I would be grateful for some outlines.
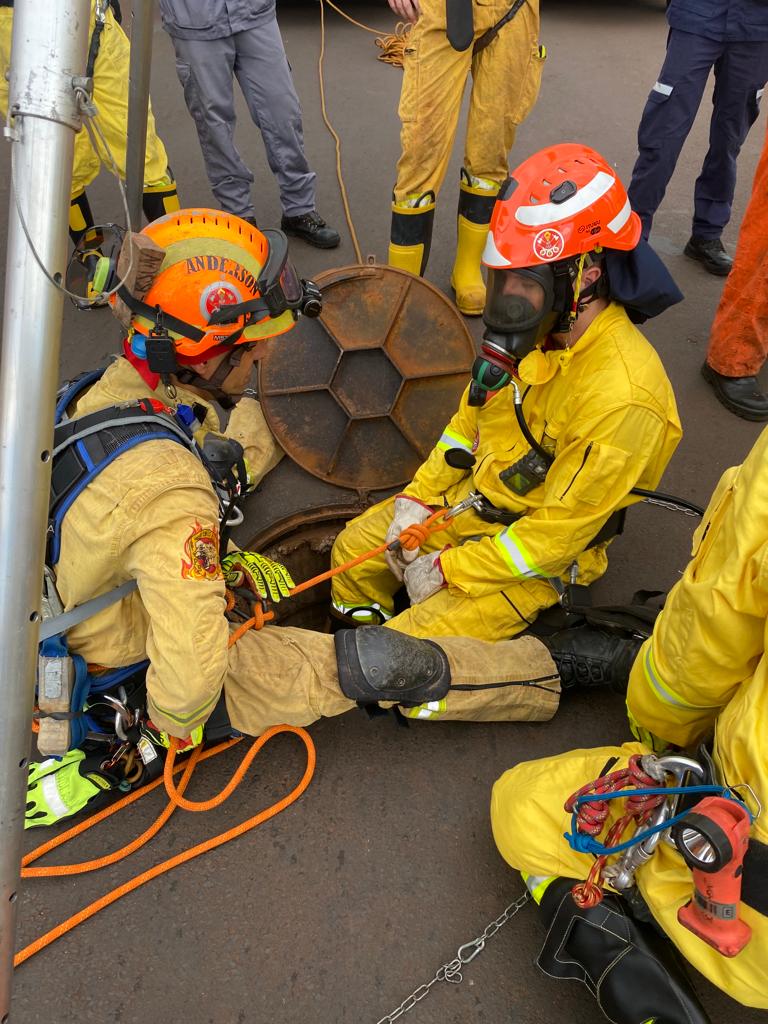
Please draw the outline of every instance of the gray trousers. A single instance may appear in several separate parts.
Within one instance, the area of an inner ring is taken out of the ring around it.
[[[235,114],[233,76],[237,77],[253,121],[261,132],[270,168],[277,179],[283,213],[287,216],[296,216],[315,210],[315,174],[308,165],[304,150],[302,114],[276,18],[274,14],[256,28],[215,40],[186,40],[172,37],[176,53],[176,65],[188,109],[195,122],[208,178],[215,197],[222,209],[239,216],[255,216],[250,189],[254,176],[242,159],[234,143]]]

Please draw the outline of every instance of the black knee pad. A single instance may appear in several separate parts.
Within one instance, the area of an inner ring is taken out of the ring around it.
[[[372,704],[381,701],[394,701],[405,706],[414,706],[425,702],[439,700],[449,691],[451,679],[450,667],[444,651],[434,642],[409,636],[392,629],[376,626],[366,626],[351,630],[344,629],[337,632],[334,638],[340,686],[345,696],[361,704]]]
[[[711,1022],[686,976],[675,947],[652,926],[639,923],[628,914],[623,899],[608,894],[598,906],[584,909],[577,906],[570,893],[575,879],[557,879],[545,892],[540,909],[549,930],[536,963],[549,976],[582,981],[594,995],[603,1013],[616,1024],[707,1024]]]

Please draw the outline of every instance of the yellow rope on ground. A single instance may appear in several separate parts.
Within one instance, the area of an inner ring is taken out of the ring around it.
[[[382,35],[380,31],[364,24],[350,16],[331,0],[319,0],[320,14],[321,38],[318,66],[319,87],[323,120],[335,143],[336,155],[336,173],[346,220],[349,230],[357,262],[363,264],[363,257],[352,218],[341,162],[341,139],[328,118],[326,106],[324,74],[325,40],[325,8],[326,3],[341,16],[357,27],[377,36],[375,43],[383,51],[376,59],[394,66],[402,67],[404,50],[411,27],[408,23],[400,22],[396,24],[394,33]]]

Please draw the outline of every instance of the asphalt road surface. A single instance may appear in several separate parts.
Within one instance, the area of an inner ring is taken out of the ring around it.
[[[490,786],[502,771],[521,760],[624,739],[628,733],[619,696],[569,698],[551,724],[416,724],[410,731],[354,713],[311,727],[319,758],[314,781],[300,802],[253,833],[144,887],[42,952],[16,972],[13,1024],[98,1024],[155,1020],[209,1024],[377,1023],[521,892],[521,881],[501,862],[490,837],[488,810]],[[544,145],[572,139],[589,143],[611,159],[626,182],[634,161],[636,123],[662,61],[666,34],[662,0],[544,0],[542,38],[549,52],[540,101],[517,138],[512,165]],[[722,284],[681,255],[690,230],[693,186],[707,143],[709,98],[705,99],[663,206],[652,238],[686,294],[686,301],[646,327],[674,383],[686,434],[664,480],[666,489],[705,503],[722,469],[742,460],[761,429],[723,411],[698,374]],[[364,254],[386,257],[390,196],[398,150],[397,101],[401,72],[377,61],[374,38],[327,11],[326,81],[329,113],[342,137],[344,173]],[[466,971],[463,985],[440,985],[406,1017],[410,1024],[549,1024],[594,1024],[601,1015],[582,986],[544,978],[532,965],[543,936],[530,906],[494,938]],[[18,944],[25,944],[99,895],[158,861],[249,817],[291,788],[304,769],[298,742],[280,737],[267,747],[233,800],[208,816],[177,813],[159,837],[127,863],[84,877],[29,882],[23,886]],[[304,276],[354,261],[334,173],[334,146],[321,121],[317,73],[319,18],[316,2],[281,7],[281,24],[302,102],[308,155],[319,176],[319,210],[342,231],[343,246],[329,255],[292,242],[293,258]],[[625,600],[638,588],[669,587],[686,561],[693,520],[645,506],[630,513],[627,532],[615,543],[600,597]],[[153,62],[154,110],[186,205],[212,205],[196,138],[175,74],[172,47],[157,24]],[[62,347],[62,376],[93,366],[116,347],[118,328],[105,311],[82,314],[67,306]],[[55,863],[91,858],[122,846],[149,825],[164,804],[157,792],[50,860]],[[279,225],[278,198],[259,136],[240,101],[237,143],[256,175],[254,192],[259,223]],[[429,279],[446,288],[453,254],[455,202],[461,154],[458,146],[438,208]],[[733,220],[724,239],[733,248],[765,128],[762,118],[743,147]],[[742,1009],[697,976],[696,983],[714,1021],[755,1024],[767,1015]],[[98,219],[120,219],[115,183],[104,173],[89,191]],[[210,764],[192,788],[197,799],[219,790],[239,756],[236,752]],[[365,23],[390,31],[395,21],[384,4],[348,6]],[[0,150],[0,200],[7,209],[9,168],[7,146]],[[28,835],[29,848],[47,836]]]

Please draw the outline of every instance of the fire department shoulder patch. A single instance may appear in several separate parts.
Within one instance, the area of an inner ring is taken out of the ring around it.
[[[181,561],[181,577],[185,579],[208,580],[217,580],[223,578],[219,560],[219,534],[217,526],[203,527],[199,522],[195,522],[189,535],[184,544],[184,556]]]

